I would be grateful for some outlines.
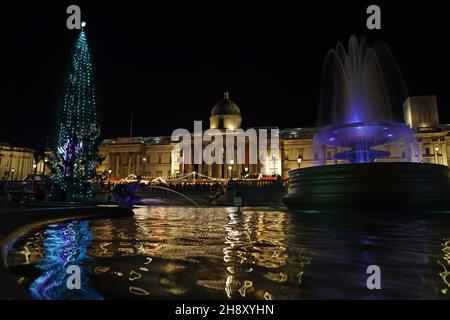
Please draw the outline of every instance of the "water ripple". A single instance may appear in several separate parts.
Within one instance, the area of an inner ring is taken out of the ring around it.
[[[433,217],[377,216],[355,215],[337,218],[337,214],[327,215],[304,216],[273,210],[245,209],[239,212],[232,208],[141,207],[135,210],[135,217],[113,220],[109,219],[49,225],[32,231],[17,240],[8,255],[10,270],[25,287],[38,299],[64,299],[68,298],[97,299],[101,298],[160,299],[195,298],[218,299],[390,299],[448,299],[450,284],[450,222],[446,219]],[[83,290],[75,294],[65,288],[66,268],[70,264],[81,265],[83,272]],[[380,265],[382,272],[382,291],[376,293],[366,288],[366,267],[373,264]]]

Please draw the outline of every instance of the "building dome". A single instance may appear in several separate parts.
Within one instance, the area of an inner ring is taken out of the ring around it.
[[[234,101],[230,100],[229,98],[229,94],[228,92],[224,92],[224,99],[217,103],[212,110],[211,115],[211,116],[224,115],[241,115],[241,112],[239,108]]]
[[[235,102],[229,99],[229,93],[224,91],[224,99],[217,103],[213,108],[211,112],[210,123],[210,128],[225,129],[235,129],[240,128],[242,120],[241,113],[240,109]]]

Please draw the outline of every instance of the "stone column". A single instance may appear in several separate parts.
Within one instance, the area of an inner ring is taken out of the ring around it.
[[[443,146],[441,153],[442,153],[443,165],[449,166],[448,162],[447,151],[447,147],[445,139],[445,137],[443,137],[443,142],[442,146]]]
[[[223,178],[222,170],[223,166],[222,164],[217,164],[217,177],[219,178]]]
[[[418,144],[418,150],[419,148],[418,152],[419,154],[418,153],[418,157],[417,161],[423,161],[423,145],[422,141],[419,141]]]
[[[116,153],[115,156],[115,168],[114,177],[116,178],[120,178],[120,153]]]
[[[210,164],[212,165],[207,165],[207,175],[210,177],[212,177],[212,166],[215,164]]]
[[[127,176],[130,175],[131,171],[131,163],[132,157],[131,153],[128,153],[128,171]]]
[[[15,169],[15,180],[19,180],[18,176],[22,176],[23,172],[23,162],[22,157],[23,157],[21,153],[19,153],[17,157],[18,158],[17,165]]]
[[[13,156],[12,152],[9,156],[9,166],[8,175],[8,179],[11,180],[12,172],[11,173],[13,166]]]
[[[135,154],[136,163],[136,167],[135,169],[136,175],[141,175],[140,166],[140,154],[138,153]]]

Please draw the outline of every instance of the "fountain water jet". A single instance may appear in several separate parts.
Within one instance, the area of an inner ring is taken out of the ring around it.
[[[352,36],[349,41],[347,51],[340,42],[335,49],[330,50],[325,59],[322,81],[321,97],[319,115],[319,126],[324,127],[315,137],[313,145],[317,154],[321,154],[320,150],[330,146],[341,150],[333,155],[333,160],[344,160],[351,163],[362,163],[373,162],[377,159],[387,158],[391,156],[390,152],[376,149],[377,146],[382,146],[395,141],[401,141],[406,151],[406,162],[419,162],[419,154],[416,140],[412,131],[407,125],[395,122],[395,115],[392,107],[392,103],[400,105],[407,95],[402,76],[396,63],[388,47],[380,42],[373,47],[369,47],[364,39],[358,41],[356,37]]]
[[[113,191],[113,195],[116,202],[120,205],[127,208],[132,208],[136,204],[145,204],[145,201],[136,196],[136,192],[140,189],[140,179],[137,183],[131,184],[120,184],[115,187]],[[178,195],[189,201],[197,207],[200,207],[196,202],[187,196],[181,193],[176,191],[169,188],[159,186],[155,186],[149,185],[151,186],[145,186],[148,188],[167,191]]]
[[[319,126],[323,128],[313,138],[313,147],[318,166],[289,171],[289,194],[284,199],[287,208],[306,211],[361,208],[366,209],[400,209],[407,208],[433,210],[450,209],[449,168],[441,165],[420,163],[421,154],[412,130],[406,125],[397,121],[398,117],[393,106],[401,106],[407,95],[401,74],[397,65],[388,47],[382,42],[369,47],[364,40],[359,41],[354,36],[350,38],[347,51],[341,43],[327,54],[324,65],[319,113]],[[403,147],[401,162],[395,162],[386,146],[396,145]],[[327,160],[334,160],[335,165],[325,165]],[[334,153],[331,159],[327,155],[332,149]]]

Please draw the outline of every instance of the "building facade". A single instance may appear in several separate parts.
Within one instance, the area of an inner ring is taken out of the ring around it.
[[[225,163],[221,164],[192,164],[193,161],[184,161],[174,156],[174,149],[178,142],[171,140],[171,136],[157,137],[134,137],[110,139],[105,139],[99,147],[99,153],[104,159],[99,169],[104,174],[108,174],[112,178],[124,178],[130,175],[167,178],[181,176],[195,172],[204,177],[217,178],[272,176],[276,175],[287,176],[289,171],[295,168],[344,163],[334,159],[333,155],[341,150],[334,148],[323,147],[318,149],[314,144],[314,135],[320,128],[293,128],[279,130],[278,145],[274,148],[270,134],[266,139],[267,148],[264,160],[254,164],[249,164],[247,158],[244,163],[238,164],[236,154]],[[435,96],[408,97],[403,106],[404,121],[413,131],[418,143],[418,154],[413,155],[417,161],[440,164],[448,166],[450,162],[450,125],[439,125],[438,109]],[[213,107],[210,118],[210,129],[219,130],[224,135],[231,131],[237,136],[243,120],[240,108],[230,98],[229,92],[225,92],[224,98]],[[378,161],[412,161],[405,145],[400,142],[396,142],[391,144],[377,147],[390,152],[391,156]],[[248,128],[253,129],[258,133],[260,129],[270,132],[278,127],[267,128]],[[202,143],[205,148],[208,143]],[[191,160],[195,156],[191,154]],[[258,139],[262,137],[258,134]]]
[[[27,175],[35,173],[38,174],[44,174],[48,175],[50,173],[47,164],[52,152],[47,150],[44,154],[37,153],[34,149],[13,146],[10,144],[4,143],[0,145],[0,180],[22,180],[27,177]]]
[[[7,144],[0,144],[0,179],[5,180],[16,180],[23,179],[27,174],[31,173],[33,169],[34,159],[34,153],[32,149],[15,147],[11,145]]]

